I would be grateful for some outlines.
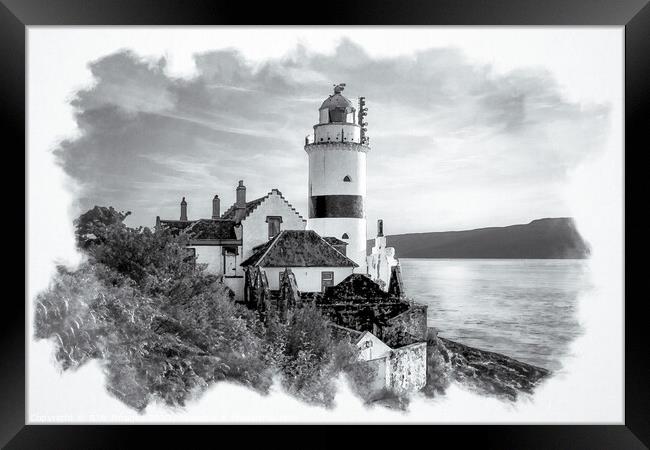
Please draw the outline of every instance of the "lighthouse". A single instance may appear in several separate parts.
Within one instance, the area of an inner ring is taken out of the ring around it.
[[[308,196],[309,212],[307,228],[316,231],[320,236],[337,238],[347,243],[346,255],[359,265],[355,272],[366,273],[366,243],[367,239],[366,222],[366,156],[369,150],[364,119],[366,112],[364,97],[359,98],[359,111],[342,93],[346,84],[339,84],[334,86],[334,92],[324,101],[319,109],[319,121],[314,127],[313,136],[306,136],[305,149],[309,159],[309,177]]]

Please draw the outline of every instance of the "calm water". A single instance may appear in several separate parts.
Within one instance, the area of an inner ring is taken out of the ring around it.
[[[587,260],[423,259],[410,259],[400,258],[403,279],[408,296],[428,306],[428,324],[439,329],[439,335],[471,346],[504,354],[525,362],[553,370],[561,369],[561,361],[567,353],[569,344],[581,331],[576,318],[577,295],[589,288]]]

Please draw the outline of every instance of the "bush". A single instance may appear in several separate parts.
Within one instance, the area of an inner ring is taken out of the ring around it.
[[[166,231],[127,227],[122,221],[130,214],[97,206],[75,220],[78,245],[89,258],[73,272],[60,266],[50,288],[36,297],[35,332],[37,338],[53,339],[56,345],[56,358],[63,369],[75,369],[91,359],[99,359],[107,374],[107,389],[129,406],[142,411],[152,399],[160,399],[169,405],[181,406],[215,382],[225,380],[238,382],[264,393],[268,392],[274,374],[279,374],[287,391],[308,402],[332,406],[336,379],[341,370],[359,382],[365,375],[356,364],[358,349],[347,342],[333,342],[327,321],[315,306],[292,310],[284,323],[272,311],[264,325],[257,314],[233,302],[232,291],[188,257],[184,239]]]

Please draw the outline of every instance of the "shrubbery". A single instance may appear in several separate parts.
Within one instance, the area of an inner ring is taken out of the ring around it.
[[[333,342],[327,322],[316,308],[306,307],[290,312],[288,323],[281,322],[274,316],[263,325],[256,313],[233,302],[231,292],[216,276],[208,274],[188,256],[183,240],[163,231],[127,227],[123,221],[130,214],[103,207],[95,207],[75,220],[78,245],[88,258],[74,272],[60,266],[51,287],[37,297],[35,319],[36,337],[54,339],[57,347],[56,357],[63,369],[75,369],[91,359],[99,359],[107,374],[107,389],[131,407],[142,411],[152,399],[158,398],[170,405],[181,406],[213,383],[222,380],[238,382],[264,393],[268,391],[274,375],[279,374],[287,391],[308,402],[331,405],[335,394],[334,382],[341,371],[349,373],[354,380],[361,380],[367,375],[355,365],[358,350],[347,342]]]

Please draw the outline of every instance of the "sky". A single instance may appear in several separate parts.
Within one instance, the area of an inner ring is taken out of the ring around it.
[[[608,40],[604,50],[592,40],[608,33],[607,29],[560,29],[543,35],[537,28],[519,34],[519,48],[496,30],[480,41],[467,29],[450,30],[442,39],[422,28],[395,47],[398,29],[378,35],[376,30],[341,29],[332,33],[315,30],[288,29],[276,40],[277,30],[262,30],[259,41],[274,41],[273,50],[250,52],[252,35],[244,30],[219,30],[214,38],[193,47],[172,42],[154,47],[141,44],[155,37],[123,39],[117,45],[68,53],[62,58],[84,76],[68,87],[64,110],[74,124],[74,132],[58,134],[48,147],[76,191],[75,213],[99,204],[131,211],[130,225],[153,226],[157,215],[164,219],[178,219],[181,196],[187,198],[189,219],[211,217],[211,198],[218,193],[224,209],[233,202],[238,179],[244,179],[249,200],[278,188],[303,215],[307,212],[307,157],[302,146],[318,117],[318,108],[336,83],[347,83],[345,93],[354,103],[359,96],[367,97],[369,132],[367,213],[370,237],[377,218],[383,218],[387,234],[452,230],[525,223],[538,218],[571,215],[562,193],[572,170],[601,151],[608,132],[611,102],[601,84],[588,82],[594,71],[608,72],[606,52],[620,51]],[[52,29],[42,28],[29,38],[37,43],[41,34]],[[520,57],[527,44],[531,55]]]

